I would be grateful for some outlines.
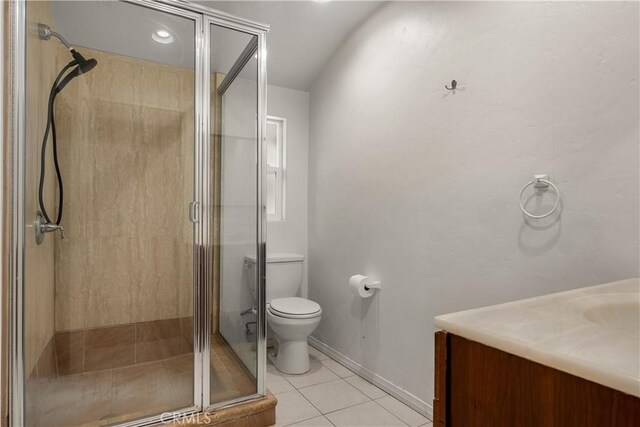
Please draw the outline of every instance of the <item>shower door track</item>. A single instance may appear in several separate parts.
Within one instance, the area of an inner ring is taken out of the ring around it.
[[[117,425],[131,427],[158,424],[164,420],[186,417],[262,397],[266,394],[265,379],[266,373],[266,296],[265,292],[266,232],[266,208],[263,195],[266,191],[266,80],[266,34],[270,28],[266,25],[182,0],[121,0],[126,2],[193,20],[195,25],[195,105],[194,134],[195,138],[194,201],[198,203],[198,221],[194,222],[193,305],[194,381],[192,406],[125,422]],[[213,166],[211,160],[210,121],[210,28],[212,24],[257,36],[258,76],[258,115],[257,138],[259,142],[257,161],[257,232],[256,251],[258,258],[256,271],[258,287],[256,393],[251,395],[213,404],[210,396],[211,325],[212,253],[213,243],[211,221],[212,208],[210,171]],[[26,40],[27,36],[26,7],[27,0],[15,0],[10,7],[11,31],[11,80],[12,90],[11,115],[11,158],[5,163],[11,167],[11,216],[9,266],[10,271],[9,308],[9,425],[24,426],[24,348],[23,344],[24,322],[24,273],[25,239],[24,203],[26,155]]]

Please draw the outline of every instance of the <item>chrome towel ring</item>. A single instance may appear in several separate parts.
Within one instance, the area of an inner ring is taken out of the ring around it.
[[[559,205],[560,201],[560,194],[559,190],[556,185],[551,182],[548,175],[544,174],[545,175],[535,175],[533,180],[522,187],[519,198],[519,203],[521,211],[529,218],[538,219],[546,218],[552,214],[556,211]],[[527,188],[533,185],[537,189],[545,189],[549,187],[552,187],[556,194],[556,199],[555,203],[549,212],[540,215],[536,215],[532,214],[525,209],[522,199],[522,195]]]

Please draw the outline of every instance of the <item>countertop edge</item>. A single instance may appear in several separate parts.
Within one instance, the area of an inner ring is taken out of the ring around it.
[[[564,357],[560,354],[539,350],[535,346],[527,345],[505,338],[456,324],[437,316],[434,320],[435,326],[444,331],[526,359],[531,361],[599,384],[632,396],[640,398],[640,380],[617,374],[586,363],[582,364],[580,360]]]

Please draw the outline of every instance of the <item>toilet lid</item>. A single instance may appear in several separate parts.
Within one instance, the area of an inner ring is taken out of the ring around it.
[[[274,299],[271,301],[270,308],[276,314],[300,316],[304,316],[317,313],[317,312],[322,311],[320,305],[308,299],[296,297],[292,297],[288,298],[284,298]]]

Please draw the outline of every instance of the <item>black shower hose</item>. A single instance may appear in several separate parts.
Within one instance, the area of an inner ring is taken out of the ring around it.
[[[41,147],[40,172],[38,194],[38,200],[40,209],[47,223],[52,223],[45,207],[43,194],[46,164],[46,148],[49,134],[51,131],[52,139],[53,157],[59,191],[58,210],[57,216],[55,224],[60,225],[62,219],[63,209],[63,183],[58,160],[56,131],[55,126],[54,102],[57,95],[70,79],[65,78],[64,84],[59,86],[60,81],[68,69],[79,64],[74,60],[67,64],[60,72],[54,82],[51,89],[48,102],[47,123]]]

